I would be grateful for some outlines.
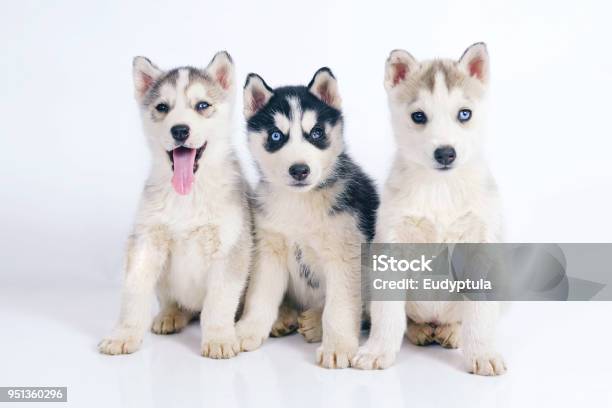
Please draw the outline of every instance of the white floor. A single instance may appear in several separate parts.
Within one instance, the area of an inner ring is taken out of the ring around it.
[[[196,322],[180,334],[168,336],[148,335],[141,350],[133,355],[109,357],[97,354],[96,343],[111,327],[117,315],[118,288],[62,288],[56,287],[35,289],[16,286],[0,288],[1,345],[0,350],[0,386],[68,386],[68,405],[76,407],[179,407],[183,406],[224,407],[264,406],[269,408],[306,406],[367,407],[373,406],[449,407],[531,407],[612,406],[612,352],[610,348],[612,303],[516,303],[506,312],[500,328],[500,347],[507,359],[510,372],[499,378],[484,378],[464,373],[461,368],[460,353],[433,346],[422,348],[405,344],[394,367],[385,371],[366,372],[350,369],[330,372],[313,364],[316,345],[304,343],[299,335],[270,340],[258,351],[241,354],[233,360],[216,361],[199,357],[199,328]]]

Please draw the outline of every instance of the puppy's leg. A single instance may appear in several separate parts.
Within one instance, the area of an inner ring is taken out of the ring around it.
[[[214,259],[208,271],[208,282],[200,318],[201,322],[202,336],[201,354],[206,357],[215,358],[231,358],[239,353],[239,346],[236,336],[234,324],[234,318],[245,282],[233,277],[228,269],[228,258]]]
[[[499,304],[496,302],[463,302],[462,306],[463,312],[462,333],[462,346],[466,366],[469,372],[481,375],[498,375],[503,374],[506,370],[506,365],[500,354],[495,351],[495,329],[499,311]]]
[[[106,354],[126,354],[134,352],[139,348],[144,334],[151,321],[150,306],[154,291],[154,287],[167,259],[168,253],[168,239],[163,230],[154,230],[138,236],[131,237],[128,246],[121,300],[121,305],[119,321],[111,334],[103,339],[98,346],[100,352]]]
[[[298,331],[308,343],[320,342],[322,339],[322,309],[318,308],[313,308],[304,311],[298,315],[298,321],[299,327]]]
[[[151,331],[156,334],[171,334],[180,332],[195,317],[196,313],[180,308],[176,302],[165,299],[160,296],[160,310],[158,314],[154,319],[151,327]]]
[[[286,302],[283,302],[280,307],[278,312],[278,316],[275,322],[272,327],[270,334],[273,337],[281,337],[295,332],[298,327],[298,311],[293,307]]]
[[[249,351],[257,349],[268,336],[278,313],[278,309],[286,290],[289,276],[287,262],[288,251],[286,243],[283,237],[272,232],[261,231],[260,238],[257,244],[255,267],[250,280],[245,299],[244,313],[235,327],[242,351]]]
[[[359,266],[359,259],[351,257],[342,261],[329,262],[325,264],[326,289],[325,296],[325,302],[322,319],[322,345],[318,348],[316,358],[318,364],[325,368],[348,368],[351,358],[357,353],[361,313],[361,299],[360,276],[359,270],[355,270],[355,265]]]
[[[371,301],[370,306],[370,316],[371,324],[370,335],[366,343],[360,348],[358,353],[352,361],[352,367],[364,369],[382,369],[387,368],[393,364],[400,349],[407,324],[406,309],[406,301]],[[407,242],[418,243],[435,242],[438,233],[434,224],[425,217],[404,217],[395,225],[379,225],[377,231],[377,242]]]
[[[208,272],[207,287],[201,314],[202,342],[201,351],[203,356],[213,358],[229,358],[239,354],[240,348],[235,328],[235,317],[246,282],[249,271],[251,259],[251,237],[249,232],[245,231],[237,244],[231,249],[229,254],[222,257],[213,259]]]
[[[406,328],[406,319],[405,302],[401,301],[372,301],[370,308],[371,324],[370,335],[366,343],[361,347],[351,363],[353,367],[363,369],[382,369],[387,368],[392,365],[400,348]]]
[[[495,335],[496,325],[499,313],[499,302],[462,302],[461,307],[462,315],[461,342],[466,366],[469,372],[481,375],[499,375],[505,373],[506,365],[502,357],[495,349]],[[497,234],[494,228],[488,228],[481,219],[472,213],[468,213],[448,229],[452,239],[453,230],[457,242],[490,242]],[[486,252],[482,252],[485,257]]]

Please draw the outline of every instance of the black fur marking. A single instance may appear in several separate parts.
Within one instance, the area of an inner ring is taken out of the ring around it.
[[[338,158],[331,175],[318,186],[319,189],[328,188],[339,182],[343,183],[343,190],[339,195],[336,202],[332,208],[331,214],[336,214],[345,212],[349,212],[358,218],[359,228],[368,242],[372,240],[375,234],[376,214],[377,209],[380,203],[379,197],[373,182],[350,158],[346,153],[342,153]]]
[[[289,136],[284,134],[278,129],[275,127],[268,131],[268,136],[264,144],[264,148],[270,153],[276,152],[282,148],[286,143],[289,139]],[[272,134],[276,132],[280,133],[281,139],[277,141],[272,140]]]
[[[322,72],[327,72],[331,77],[335,79],[335,77],[333,73],[329,67],[322,67],[318,69],[313,76],[307,87],[310,88],[314,85],[314,82],[317,76]]]
[[[317,126],[324,129],[326,122],[334,126],[342,119],[342,115],[340,111],[326,104],[310,92],[307,87],[301,86],[290,86],[275,89],[273,95],[265,106],[261,109],[248,120],[247,125],[248,130],[254,132],[265,131],[269,134],[277,128],[274,119],[274,114],[279,113],[291,119],[291,108],[287,99],[289,97],[294,97],[299,101],[302,111],[312,110],[316,113],[317,119]],[[330,146],[326,136],[316,140],[312,139],[309,134],[305,134],[304,138],[320,149],[324,149]],[[269,152],[267,145],[268,141],[267,139],[264,146]]]
[[[320,283],[308,265],[303,262],[303,257],[302,252],[300,247],[296,245],[294,253],[295,258],[298,265],[299,271],[299,275],[302,279],[306,280],[307,285],[313,289],[317,289],[320,287]]]
[[[304,138],[316,147],[322,150],[327,148],[330,144],[330,140],[325,133],[324,129],[324,125],[317,123],[312,129],[310,133],[304,133]],[[313,131],[318,130],[322,132],[322,135],[317,138],[313,138]]]
[[[267,84],[263,78],[257,74],[252,72],[247,75],[243,89],[247,87],[249,83],[253,78],[257,78],[260,79],[260,80],[268,91],[273,92],[274,90],[270,87]]]

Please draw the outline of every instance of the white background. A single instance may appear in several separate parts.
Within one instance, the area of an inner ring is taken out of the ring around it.
[[[204,387],[213,376],[215,401],[230,406],[249,402],[231,393],[258,391],[251,381],[264,387],[264,395],[252,400],[269,406],[290,403],[373,404],[381,399],[400,404],[431,400],[434,404],[466,402],[473,406],[574,402],[569,396],[537,394],[540,388],[579,396],[599,403],[612,397],[603,384],[610,381],[610,304],[520,305],[511,311],[501,330],[511,372],[500,379],[481,379],[461,373],[454,353],[406,346],[397,367],[383,373],[328,373],[312,365],[314,348],[295,337],[271,342],[260,351],[229,362],[209,362],[197,356],[197,328],[175,337],[148,339],[139,354],[115,359],[96,355],[95,344],[114,322],[122,251],[148,167],[148,157],[133,96],[131,62],[134,55],[145,55],[164,69],[182,65],[205,66],[216,50],[227,49],[236,60],[238,90],[248,72],[259,72],[271,86],[307,83],[318,67],[330,66],[338,79],[344,103],[347,143],[353,156],[381,185],[394,150],[382,81],[385,57],[394,48],[405,48],[417,58],[459,57],[465,48],[478,40],[487,42],[492,62],[488,157],[504,198],[508,241],[601,242],[612,241],[612,180],[609,164],[612,151],[609,96],[612,92],[611,7],[599,1],[378,1],[374,2],[308,1],[297,2],[241,1],[101,1],[3,1],[0,17],[0,134],[3,142],[0,169],[1,248],[0,311],[4,327],[0,335],[0,357],[10,362],[0,370],[0,385],[69,385],[74,400],[82,401],[103,384],[110,405],[129,404],[144,397],[148,406],[165,401],[179,388],[195,399],[210,401]],[[235,141],[250,175],[254,176],[245,146],[240,94],[235,119]],[[169,373],[183,377],[164,384]],[[282,370],[293,371],[292,358],[297,371],[285,378]],[[314,399],[319,390],[331,399]]]

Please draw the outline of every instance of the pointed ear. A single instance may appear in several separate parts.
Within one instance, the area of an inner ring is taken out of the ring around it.
[[[398,49],[392,51],[386,61],[385,70],[385,78],[384,83],[386,91],[389,91],[404,81],[418,69],[420,64],[411,54],[404,50]]]
[[[163,72],[149,60],[146,57],[138,56],[133,58],[133,76],[135,91],[135,97],[140,101]]]
[[[316,72],[308,85],[309,91],[322,101],[340,111],[342,101],[338,89],[337,82],[331,70],[327,67],[323,67]]]
[[[249,119],[265,106],[273,95],[273,91],[260,76],[254,73],[250,73],[247,77],[244,89],[244,115],[246,119]]]
[[[232,87],[234,83],[234,65],[231,56],[225,51],[221,51],[216,53],[208,65],[206,70],[217,83],[226,91]]]
[[[481,42],[472,45],[468,47],[458,62],[458,66],[472,77],[474,77],[479,80],[484,84],[488,83],[489,77],[489,58],[487,48],[485,43]]]

